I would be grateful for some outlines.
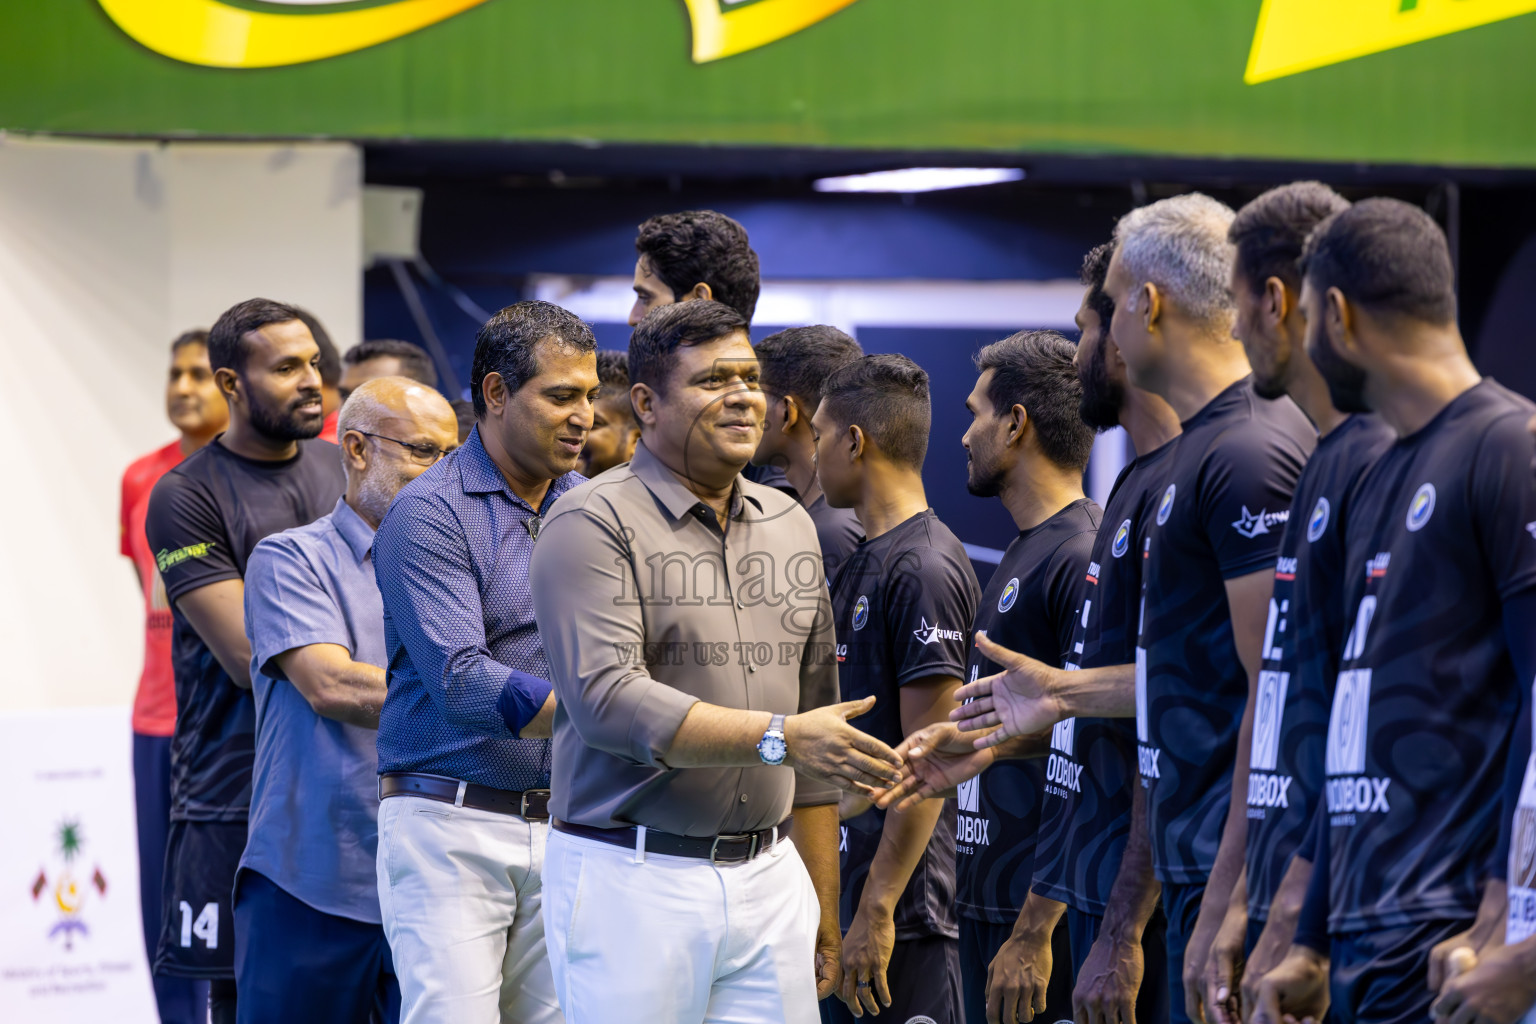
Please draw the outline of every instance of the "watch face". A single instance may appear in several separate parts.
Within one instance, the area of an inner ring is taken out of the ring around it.
[[[784,739],[777,736],[765,736],[761,741],[758,748],[761,758],[767,763],[777,765],[783,761],[787,753],[787,747]]]

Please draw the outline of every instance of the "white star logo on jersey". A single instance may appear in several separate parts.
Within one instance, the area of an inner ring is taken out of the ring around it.
[[[963,640],[964,636],[961,631],[944,629],[937,623],[932,626],[928,625],[925,617],[921,617],[921,626],[913,632],[915,637],[924,645],[935,643],[941,640]]]
[[[1245,504],[1241,511],[1240,519],[1233,522],[1233,528],[1241,535],[1247,538],[1252,538],[1261,534],[1267,534],[1269,529],[1266,519],[1266,510],[1262,508],[1257,514],[1251,514]]]

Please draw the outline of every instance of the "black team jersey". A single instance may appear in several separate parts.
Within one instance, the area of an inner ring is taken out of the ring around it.
[[[1299,480],[1281,540],[1262,653],[1263,661],[1257,689],[1247,802],[1247,886],[1249,919],[1267,921],[1269,906],[1291,859],[1309,828],[1323,784],[1323,758],[1330,697],[1346,632],[1344,601],[1344,529],[1351,492],[1357,480],[1396,438],[1395,433],[1375,416],[1359,415],[1346,419],[1318,443]]]
[[[1226,388],[1182,425],[1184,431],[1163,466],[1162,490],[1145,525],[1141,632],[1136,661],[1136,693],[1139,770],[1147,792],[1155,871],[1164,884],[1203,884],[1213,866],[1228,805],[1237,738],[1248,689],[1247,675],[1235,646],[1224,582],[1272,566],[1297,480],[1317,437],[1311,423],[1288,397],[1269,402],[1256,396],[1249,377]]]
[[[983,592],[975,627],[1006,648],[1058,667],[1063,664],[1081,599],[1093,541],[1103,515],[1097,505],[1085,498],[1070,504],[1042,523],[1018,535],[1010,544]],[[1036,843],[1046,779],[1042,760],[1002,760],[958,788],[955,838],[958,913],[966,918],[1010,925],[1016,920],[1029,891],[1036,861]],[[972,646],[967,681],[1002,670]]]
[[[243,578],[249,555],[259,541],[281,531],[306,524],[332,511],[346,488],[339,447],[324,441],[300,441],[298,455],[281,462],[252,460],[232,453],[216,439],[165,474],[154,488],[147,512],[146,533],[174,611],[173,660],[178,713],[171,747],[171,820],[241,822],[248,818],[254,748],[254,705],[251,690],[238,688],[175,604],[186,593],[217,582]]]
[[[981,592],[964,547],[930,508],[877,538],[861,543],[838,570],[831,584],[842,700],[851,701],[874,695],[878,702],[870,712],[851,721],[856,727],[894,747],[905,738],[900,715],[900,687],[935,675],[964,679],[970,628]],[[894,920],[897,941],[934,936],[956,937],[953,809],[947,806],[895,909]],[[841,925],[845,931],[850,926],[883,831],[885,812],[872,808],[842,823],[840,850],[841,888]]]
[[[1060,723],[1053,729],[1051,749],[1044,765],[1045,783],[1033,886],[1035,892],[1084,912],[1102,915],[1120,866],[1131,823],[1132,786],[1137,780],[1135,725],[1130,719],[1074,718]],[[1064,668],[1085,668],[1128,664],[1134,662],[1143,562],[1136,542],[1161,490],[1156,485],[1164,461],[1177,443],[1175,439],[1132,461],[1121,473],[1110,495],[1083,579],[1084,588],[1080,614],[1076,614]]]
[[[1494,850],[1504,816],[1501,795],[1511,736],[1524,696],[1515,676],[1501,616],[1504,602],[1536,586],[1536,489],[1532,485],[1532,441],[1524,426],[1536,407],[1487,378],[1454,400],[1422,429],[1392,445],[1361,479],[1346,528],[1345,605],[1350,626],[1342,652],[1325,745],[1325,791],[1330,853],[1329,931],[1339,933],[1474,916],[1479,903],[1481,879]]]

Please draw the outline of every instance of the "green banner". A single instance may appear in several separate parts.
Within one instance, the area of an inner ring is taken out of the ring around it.
[[[1536,162],[1536,4],[1527,0],[985,0],[355,0],[344,3],[243,0],[43,0],[0,7],[0,129],[118,135],[567,140],[1136,154],[1532,167]]]

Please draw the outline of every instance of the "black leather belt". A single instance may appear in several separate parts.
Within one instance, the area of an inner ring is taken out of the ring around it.
[[[705,859],[713,863],[731,863],[749,861],[788,837],[793,818],[787,818],[776,827],[743,834],[724,834],[708,837],[683,836],[647,829],[645,836],[645,851],[649,853]],[[637,829],[632,826],[617,828],[600,828],[552,819],[551,826],[554,830],[633,850],[637,844]]]
[[[470,808],[517,816],[533,821],[549,821],[549,789],[509,791],[461,781],[453,778],[418,773],[392,772],[381,775],[379,782],[380,798],[414,796]]]

